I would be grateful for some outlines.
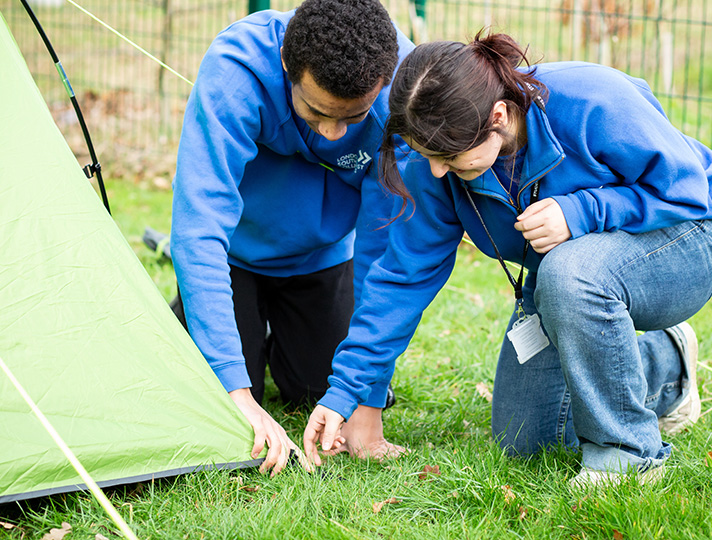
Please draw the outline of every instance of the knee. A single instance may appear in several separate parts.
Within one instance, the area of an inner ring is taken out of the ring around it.
[[[590,254],[583,255],[579,249],[573,249],[575,241],[569,245],[565,243],[548,253],[543,259],[537,271],[534,298],[535,304],[544,319],[552,319],[564,313],[570,317],[579,309],[585,313],[591,304],[597,304],[605,295],[605,284],[609,273],[601,261]]]

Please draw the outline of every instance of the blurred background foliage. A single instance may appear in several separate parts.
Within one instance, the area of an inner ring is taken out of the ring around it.
[[[171,73],[80,10],[78,4],[190,80],[194,80],[203,54],[213,38],[223,27],[257,9],[291,10],[300,0],[40,0],[32,0],[33,8],[58,52],[86,116],[106,176],[153,183],[158,189],[168,189],[172,178],[184,107],[191,85]],[[648,80],[676,127],[712,146],[712,0],[397,0],[382,0],[401,30],[418,42],[444,39],[465,41],[484,26],[509,33],[529,49],[532,61],[583,60],[607,64]],[[52,63],[19,0],[0,0],[0,7],[55,118],[83,166],[87,162],[86,149],[74,114]]]

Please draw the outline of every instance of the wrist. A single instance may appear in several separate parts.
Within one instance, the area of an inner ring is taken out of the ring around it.
[[[240,388],[232,391],[228,393],[229,395],[235,403],[247,403],[256,402],[251,392],[250,388]]]

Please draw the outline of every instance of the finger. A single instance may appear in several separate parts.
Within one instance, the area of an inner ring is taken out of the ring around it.
[[[307,458],[317,466],[321,466],[321,460],[320,460],[317,448],[317,443],[321,429],[317,430],[314,426],[314,422],[310,420],[305,430],[303,437],[303,442],[304,448]]]
[[[267,440],[268,448],[268,452],[266,457],[259,470],[262,474],[273,468],[278,462],[282,449],[282,445],[280,442],[278,437],[270,437],[268,434]]]
[[[266,439],[266,432],[262,429],[254,428],[254,434],[253,447],[251,453],[251,458],[256,459],[263,450],[265,445]]]
[[[274,467],[272,468],[271,477],[275,476],[282,471],[288,462],[289,456],[289,450],[288,446],[285,441],[280,441],[280,450]]]
[[[549,252],[555,247],[562,242],[555,241],[547,238],[548,239],[541,240],[530,244],[534,250],[538,253],[544,254]]]
[[[314,466],[307,458],[303,451],[295,445],[293,449],[299,463],[307,472],[312,473],[315,471]]]
[[[521,216],[518,217],[518,220],[515,224],[515,228],[523,232],[528,231],[535,230],[542,227],[546,222],[546,213],[535,213],[520,220]]]
[[[331,420],[327,418],[323,428],[323,433],[321,437],[321,446],[324,451],[328,451],[334,448],[334,443],[336,439],[340,436],[340,430],[341,422]]]
[[[545,210],[553,205],[558,205],[554,199],[549,197],[539,201],[537,201],[529,205],[520,215],[526,217],[530,216]]]
[[[533,243],[538,240],[539,240],[541,244],[541,239],[546,238],[547,233],[546,230],[542,226],[531,229],[523,230],[522,235],[524,239],[529,241]]]
[[[343,445],[337,448],[333,448],[328,451],[322,451],[321,454],[325,456],[335,456],[342,453],[347,452],[352,455],[355,455],[351,448],[347,445]]]

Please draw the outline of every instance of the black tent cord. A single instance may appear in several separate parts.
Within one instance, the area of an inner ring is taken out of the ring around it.
[[[88,179],[96,174],[97,180],[104,206],[109,214],[111,213],[101,171],[101,166],[97,158],[87,126],[75,95],[65,71],[53,47],[36,16],[26,0],[20,0],[36,28],[50,54],[61,79],[63,85],[68,94],[74,109],[80,125],[91,157],[92,163],[85,166],[83,170]]]

